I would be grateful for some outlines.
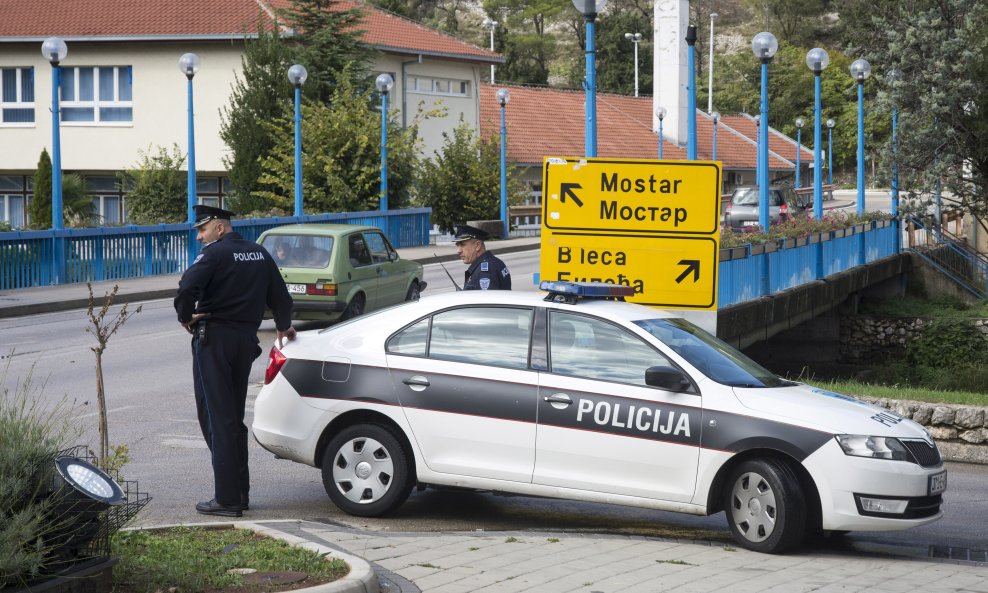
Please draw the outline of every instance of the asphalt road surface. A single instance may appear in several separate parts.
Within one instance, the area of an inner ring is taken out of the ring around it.
[[[131,460],[124,466],[122,479],[135,481],[154,498],[135,520],[137,525],[159,525],[203,520],[192,508],[196,501],[212,498],[209,454],[202,439],[195,415],[188,336],[176,323],[170,299],[149,302],[111,338],[103,359],[111,445],[127,445]],[[337,511],[325,494],[319,470],[278,459],[251,441],[251,520],[290,518],[327,521],[373,529],[405,531],[550,529],[583,532],[629,533],[689,537],[703,536],[730,541],[724,516],[700,517],[610,505],[465,492],[427,490],[415,493],[394,516],[381,519],[354,518]],[[8,391],[17,390],[31,375],[30,399],[43,409],[62,401],[83,433],[70,444],[96,444],[95,357],[85,311],[80,310],[0,320],[0,335],[4,336],[0,364]],[[951,554],[956,558],[985,560],[988,519],[988,467],[948,463],[949,477],[944,520],[905,532],[857,533],[811,545],[924,557]],[[531,277],[538,267],[537,251],[502,256],[512,271],[515,290],[535,290]],[[263,323],[259,336],[265,351],[252,368],[247,424],[251,423],[253,397],[259,389],[274,333],[271,321]],[[425,276],[430,285],[425,294],[454,289],[439,264],[429,264]],[[444,265],[458,282],[462,283],[463,264],[455,261]],[[300,329],[319,329],[320,324],[300,324]]]

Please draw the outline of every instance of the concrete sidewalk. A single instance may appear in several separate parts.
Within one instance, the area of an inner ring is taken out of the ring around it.
[[[898,558],[847,550],[820,550],[777,556],[754,553],[729,544],[648,537],[532,531],[494,532],[393,533],[363,530],[306,521],[265,521],[236,524],[344,559],[358,557],[345,588],[334,589],[314,587],[305,592],[396,593],[538,592],[543,593],[583,592],[588,593],[678,592],[789,593],[796,591],[840,592],[967,593],[988,591],[988,569],[983,565]]]

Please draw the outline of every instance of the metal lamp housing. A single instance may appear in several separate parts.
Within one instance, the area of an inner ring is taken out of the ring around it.
[[[579,12],[585,16],[596,15],[603,11],[606,4],[606,0],[572,0],[573,5]]]
[[[289,68],[287,76],[293,86],[301,86],[307,81],[307,70],[302,64],[294,64]]]
[[[869,78],[871,71],[871,65],[866,59],[857,59],[849,66],[850,76],[860,83]]]
[[[752,51],[756,58],[763,60],[771,60],[778,51],[778,42],[776,38],[772,33],[763,31],[754,36],[751,45]]]
[[[836,123],[834,119],[828,119],[826,122],[826,126],[831,129],[835,127],[835,123]]]
[[[64,40],[58,37],[48,37],[43,41],[41,52],[44,57],[52,64],[56,64],[62,61],[67,55],[67,46]]]
[[[505,88],[502,88],[497,91],[497,98],[500,105],[503,106],[507,104],[510,100],[510,94],[509,90]]]
[[[805,61],[808,68],[815,73],[819,73],[826,69],[829,64],[829,55],[823,48],[813,48],[807,52]]]
[[[801,117],[797,117],[795,121],[796,128],[800,128],[804,127],[805,123],[805,119]]]
[[[667,109],[664,107],[659,106],[661,107],[656,108],[655,113],[656,117],[661,121],[663,120],[667,113]]]
[[[56,468],[62,479],[80,493],[95,501],[108,506],[114,506],[124,503],[125,499],[122,489],[111,477],[98,467],[78,457],[66,456],[61,456],[55,459]]]
[[[394,81],[391,75],[386,73],[382,73],[377,77],[375,82],[376,88],[380,93],[384,94],[390,92],[394,85]]]
[[[200,68],[200,59],[198,55],[194,53],[184,53],[179,60],[179,68],[187,77],[192,78],[197,73]]]

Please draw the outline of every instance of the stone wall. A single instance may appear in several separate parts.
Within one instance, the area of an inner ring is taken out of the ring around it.
[[[859,316],[842,316],[840,331],[840,356],[842,361],[850,363],[862,363],[887,360],[889,356],[902,353],[909,341],[921,334],[924,329],[932,323],[932,318],[895,318],[859,315]],[[988,334],[988,319],[972,319],[971,322],[983,333]]]
[[[973,406],[860,397],[861,399],[890,410],[901,416],[912,419],[927,428],[935,440],[944,459],[951,461],[988,464],[988,406]]]

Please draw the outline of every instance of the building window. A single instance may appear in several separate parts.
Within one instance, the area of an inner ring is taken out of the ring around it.
[[[60,109],[62,122],[66,124],[79,123],[91,123],[108,125],[133,122],[132,88],[132,68],[128,66],[102,66],[100,67],[76,67],[62,68],[61,101]]]
[[[33,124],[35,120],[34,93],[34,68],[6,68],[0,69],[0,125],[11,126],[24,126]]]
[[[408,91],[421,94],[427,94],[460,97],[465,97],[469,96],[470,82],[468,81],[430,77],[415,76],[409,79]]]
[[[108,176],[86,176],[85,183],[87,194],[92,198],[93,211],[101,225],[119,225],[127,222],[126,202],[124,198],[124,191],[120,188],[120,184],[116,177]]]
[[[32,196],[33,184],[33,177],[27,176],[0,176],[0,221],[6,222],[13,228],[21,228],[29,225],[28,205]]]
[[[228,209],[228,202],[231,197],[232,187],[228,178],[222,177],[205,177],[197,176],[196,181],[196,186],[197,200],[199,204]]]

